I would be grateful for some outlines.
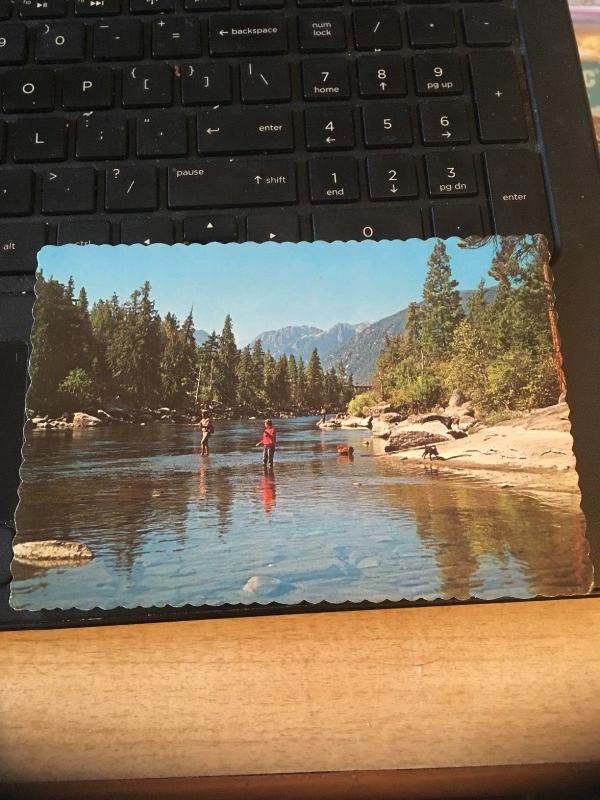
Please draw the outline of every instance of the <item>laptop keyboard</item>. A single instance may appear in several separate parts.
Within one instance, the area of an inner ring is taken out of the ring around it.
[[[36,251],[44,244],[87,244],[378,239],[548,231],[546,201],[514,11],[510,2],[371,2],[367,0],[9,0],[0,0],[0,272],[33,271]]]

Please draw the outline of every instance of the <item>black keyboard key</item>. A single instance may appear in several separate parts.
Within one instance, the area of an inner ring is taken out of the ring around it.
[[[468,152],[454,151],[431,154],[426,156],[426,169],[430,197],[461,196],[476,195],[478,190],[477,181],[472,154]]]
[[[186,155],[188,151],[187,118],[180,113],[171,113],[160,111],[139,118],[137,124],[137,135],[136,152],[139,157],[153,157]]]
[[[467,45],[509,45],[512,41],[514,30],[514,19],[512,10],[503,5],[488,3],[477,3],[463,9],[463,18]]]
[[[272,159],[259,161],[228,159],[203,159],[170,168],[168,172],[168,202],[170,208],[199,208],[274,205],[293,203],[297,200],[296,180],[293,160]]]
[[[54,95],[55,89],[54,76],[51,71],[40,69],[23,69],[6,72],[3,83],[3,107],[6,112],[48,111],[54,107]]]
[[[548,236],[550,232],[544,183],[539,158],[534,151],[514,150],[488,151],[484,155],[494,227],[497,234],[511,234],[542,233]]]
[[[95,24],[93,36],[93,59],[98,60],[114,61],[127,60],[136,60],[143,57],[143,29],[142,24],[139,20],[123,18],[122,19],[104,20]]]
[[[523,141],[528,138],[528,132],[524,101],[520,87],[518,70],[514,54],[508,51],[482,51],[471,54],[470,59],[475,103],[481,140],[485,142],[510,142]]]
[[[25,62],[27,57],[27,29],[25,25],[21,23],[2,23],[0,26],[0,66],[21,64]]]
[[[371,200],[394,200],[418,197],[418,187],[415,163],[411,155],[389,155],[368,156],[367,161],[367,166],[369,193]]]
[[[181,66],[181,96],[183,105],[216,105],[230,103],[232,99],[232,85],[229,65],[225,63],[203,63],[201,64],[186,64]]]
[[[410,7],[407,14],[408,18],[409,35],[411,46],[417,48],[442,47],[453,47],[456,43],[456,34],[453,9],[447,7],[437,6]]]
[[[300,50],[304,52],[326,52],[343,51],[346,46],[346,39],[344,17],[340,12],[324,12],[316,11],[301,14],[298,21]]]
[[[5,274],[21,272],[35,273],[37,265],[37,253],[47,244],[47,226],[42,223],[0,223],[0,273]]]
[[[81,246],[111,244],[111,238],[110,225],[106,220],[89,220],[61,221],[58,226],[57,245],[75,244]]]
[[[13,7],[12,4],[12,0],[0,0],[0,20],[8,19],[12,14]]]
[[[346,107],[338,107],[326,108],[316,107],[305,110],[305,131],[307,150],[328,150],[349,149],[355,146],[354,128],[352,110]]]
[[[321,210],[313,212],[313,234],[315,240],[331,241],[402,239],[423,238],[423,226],[419,209],[409,205],[399,205],[391,209],[376,207],[372,209],[347,209]]]
[[[209,19],[209,43],[211,55],[245,55],[283,53],[287,52],[288,43],[285,17],[278,13],[244,13],[240,14],[213,15]]]
[[[173,221],[167,218],[151,216],[149,217],[134,217],[125,219],[121,225],[121,242],[126,245],[141,244],[147,245],[156,244],[172,244],[175,242]]]
[[[124,166],[106,169],[106,177],[105,207],[107,211],[136,211],[155,210],[158,206],[158,189],[157,172],[154,166],[146,165]]]
[[[427,145],[450,145],[470,143],[470,134],[466,106],[462,100],[450,100],[448,101],[440,101],[422,102],[419,108],[423,142]]]
[[[76,143],[75,154],[77,159],[118,159],[125,158],[127,154],[127,131],[126,120],[122,117],[96,114],[80,118],[77,123],[76,134]]]
[[[463,73],[460,58],[456,53],[424,53],[414,56],[414,62],[417,93],[423,95],[461,94],[464,89]]]
[[[281,242],[298,242],[300,238],[299,221],[297,215],[293,213],[276,213],[272,214],[252,214],[247,217],[247,240],[254,242],[264,242],[268,241]]]
[[[239,0],[239,5],[240,9],[248,10],[255,9],[265,9],[269,8],[272,9],[283,8],[285,4],[285,0]]]
[[[201,154],[292,151],[294,145],[292,115],[290,109],[278,107],[235,107],[237,108],[208,109],[199,112],[197,117],[198,149]]]
[[[64,119],[52,118],[40,118],[33,117],[20,119],[14,125],[14,160],[20,162],[37,162],[66,160],[67,151],[67,126]]]
[[[187,17],[178,17],[170,18],[161,16],[160,19],[154,21],[152,27],[152,57],[158,58],[198,57],[201,53],[201,29],[199,20]]]
[[[34,174],[29,170],[22,169],[14,170],[0,171],[0,216],[27,215],[32,212],[33,204]]]
[[[409,109],[397,103],[387,103],[381,102],[364,106],[362,110],[364,139],[366,147],[407,147],[413,144],[413,136]]]
[[[302,62],[302,74],[303,92],[305,100],[325,100],[348,99],[350,95],[350,87],[347,62],[341,59],[313,59]]]
[[[165,106],[170,106],[173,101],[173,71],[169,64],[151,64],[153,65],[134,66],[124,72],[122,90],[122,103],[124,107],[131,108]]]
[[[52,169],[42,175],[42,214],[62,214],[91,213],[95,211],[96,205],[96,193],[95,174],[93,168],[81,168]]]
[[[130,13],[135,14],[158,13],[168,13],[176,10],[176,0],[129,0],[129,5]]]
[[[231,0],[185,0],[184,5],[185,10],[194,12],[227,10],[231,7]]]
[[[290,77],[288,64],[282,62],[274,63],[268,60],[256,60],[240,65],[241,98],[244,103],[289,101],[291,97]]]
[[[387,49],[399,49],[402,44],[402,37],[400,27],[400,18],[395,8],[375,8],[357,10],[353,12],[354,37],[356,48],[364,50]]]
[[[356,160],[351,157],[333,157],[329,158],[315,158],[309,161],[309,171],[310,193],[311,200],[315,203],[328,202],[349,202],[358,200],[360,195],[357,164]]]
[[[212,242],[228,243],[237,241],[238,235],[236,218],[228,215],[209,215],[211,216],[189,217],[184,220],[183,233],[185,242],[205,244]]]
[[[69,69],[63,72],[62,106],[68,110],[94,110],[111,108],[114,102],[113,71],[107,67],[82,67]]]
[[[82,23],[67,23],[59,22],[45,25],[38,30],[35,48],[35,60],[39,63],[62,63],[83,61],[85,56],[85,29]]]
[[[75,0],[74,5],[74,11],[77,16],[103,16],[116,15],[121,13],[121,0]]]
[[[19,11],[20,17],[24,19],[34,19],[57,18],[65,16],[67,11],[66,0],[21,0]]]
[[[443,238],[457,237],[461,238],[480,237],[484,235],[480,207],[474,204],[454,203],[435,205],[432,210],[432,220],[434,235]]]
[[[400,55],[378,54],[361,56],[357,60],[358,70],[359,92],[362,97],[371,98],[402,96],[406,95],[407,89],[404,62]]]

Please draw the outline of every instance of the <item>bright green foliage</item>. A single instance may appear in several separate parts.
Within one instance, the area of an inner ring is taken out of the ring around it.
[[[76,368],[68,373],[58,386],[58,391],[62,397],[63,403],[62,407],[67,411],[74,411],[88,408],[97,402],[96,388],[93,380],[87,372],[81,368]]]
[[[421,304],[413,303],[408,307],[404,335],[393,337],[387,343],[376,364],[374,385],[379,399],[384,399],[407,413],[430,410],[445,403],[453,389],[460,389],[482,413],[508,412],[547,406],[557,402],[559,393],[558,373],[553,355],[549,313],[549,289],[544,279],[543,256],[528,242],[520,243],[517,248],[512,240],[507,243],[502,241],[488,272],[496,283],[492,291],[482,281],[466,302],[466,314],[462,310],[456,282],[452,279],[449,259],[444,244],[437,242],[431,255]]]
[[[347,409],[348,413],[352,416],[362,416],[364,409],[375,405],[382,399],[373,391],[370,391],[358,394],[349,401]]]

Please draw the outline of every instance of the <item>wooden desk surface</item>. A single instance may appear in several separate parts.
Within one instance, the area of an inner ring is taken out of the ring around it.
[[[277,773],[585,762],[600,761],[600,599],[320,614],[0,634],[2,677],[0,685],[0,775],[3,782],[267,774]]]

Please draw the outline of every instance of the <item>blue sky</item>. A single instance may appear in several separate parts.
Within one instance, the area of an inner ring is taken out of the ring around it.
[[[152,286],[152,296],[161,315],[170,310],[182,320],[193,305],[195,328],[220,331],[227,312],[232,315],[237,342],[243,347],[262,331],[304,324],[327,328],[338,322],[373,322],[403,309],[412,301],[420,299],[422,286],[434,240],[406,242],[374,242],[277,244],[142,246],[79,246],[47,247],[40,252],[39,264],[46,276],[65,281],[72,275],[78,288],[85,286],[91,303],[116,292],[122,300],[148,279]],[[492,259],[492,244],[475,251],[460,250],[457,239],[446,243],[452,259],[452,272],[461,289],[474,289],[483,277],[489,285],[493,283],[487,274]]]

